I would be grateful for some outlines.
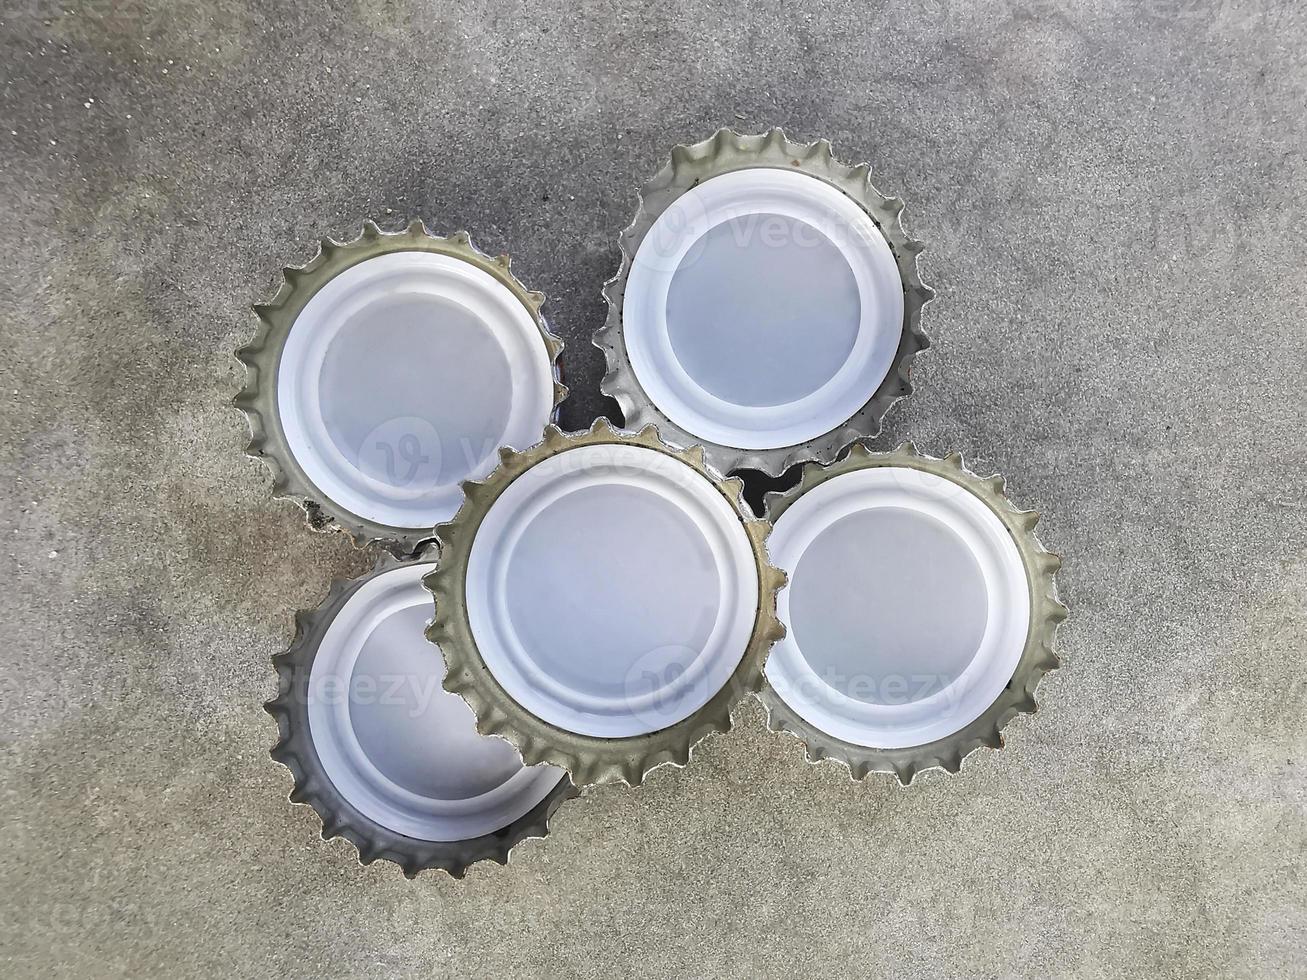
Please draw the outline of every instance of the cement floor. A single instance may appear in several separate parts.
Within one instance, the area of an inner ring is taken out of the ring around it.
[[[1307,683],[1307,409],[1307,155],[1307,9],[1289,2],[847,3],[496,4],[9,1],[0,15],[0,312],[0,523],[4,572],[0,770],[0,971],[6,976],[522,976],[1278,977],[1307,974]],[[293,609],[317,604],[332,577],[361,572],[367,560],[340,537],[311,534],[294,506],[269,500],[268,472],[242,455],[246,422],[228,405],[243,376],[231,354],[255,328],[249,306],[272,295],[281,265],[305,261],[321,235],[351,236],[365,219],[469,229],[487,251],[511,251],[521,278],[547,293],[573,391],[562,420],[575,428],[613,407],[597,395],[602,356],[589,345],[637,183],[660,166],[671,145],[726,125],[832,138],[843,157],[869,160],[880,189],[903,196],[937,299],[924,318],[936,347],[917,363],[917,394],[891,413],[881,448],[911,438],[930,453],[962,448],[978,470],[1003,472],[1018,503],[1045,511],[1041,537],[1067,560],[1059,585],[1074,614],[1059,635],[1065,665],[1040,687],[1041,711],[1010,726],[1007,749],[973,756],[960,777],[931,773],[909,789],[805,764],[797,742],[768,734],[752,706],[685,771],[660,770],[638,791],[603,789],[563,810],[552,835],[459,882],[431,874],[409,883],[389,864],[359,869],[347,844],[320,842],[316,816],[286,803],[289,776],[269,761],[271,656],[290,641]]]

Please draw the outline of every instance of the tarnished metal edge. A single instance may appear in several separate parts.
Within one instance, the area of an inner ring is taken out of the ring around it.
[[[528,764],[548,762],[568,770],[578,788],[611,781],[638,786],[649,771],[663,764],[687,766],[694,746],[712,733],[730,730],[732,708],[747,694],[756,693],[762,682],[762,667],[771,645],[785,634],[776,614],[776,594],[785,577],[768,562],[765,542],[770,524],[752,516],[742,499],[739,479],[724,479],[705,464],[702,448],[677,449],[665,443],[651,424],[636,432],[615,430],[608,420],[600,417],[587,432],[564,434],[555,424],[546,428],[543,441],[527,451],[500,450],[500,466],[483,482],[464,482],[465,503],[452,521],[435,528],[442,555],[436,567],[423,581],[435,597],[436,613],[427,635],[441,649],[447,664],[445,688],[463,697],[475,712],[481,733],[502,736],[514,744]],[[649,448],[682,461],[711,482],[738,513],[752,548],[759,579],[759,606],[747,649],[728,683],[692,716],[662,730],[637,737],[606,739],[575,734],[546,723],[515,702],[486,668],[473,637],[464,601],[468,560],[476,533],[495,500],[518,476],[547,458],[580,446],[628,444]]]
[[[428,545],[410,560],[383,553],[369,572],[353,580],[334,580],[324,601],[314,609],[296,613],[296,637],[289,649],[272,657],[278,676],[278,695],[263,706],[277,722],[279,736],[269,755],[289,770],[294,780],[289,802],[312,807],[323,821],[321,836],[325,841],[340,836],[354,845],[363,866],[382,858],[398,865],[408,879],[427,869],[439,869],[461,879],[472,864],[485,860],[507,865],[512,849],[522,840],[547,836],[550,818],[564,802],[579,795],[567,775],[530,812],[493,834],[455,842],[427,842],[396,834],[359,813],[339,794],[322,767],[309,730],[307,687],[313,660],[326,630],[349,598],[370,579],[401,566],[432,561],[436,549]]]
[[[655,423],[668,441],[679,446],[703,445],[708,462],[724,474],[743,469],[759,470],[775,478],[797,463],[808,461],[830,462],[855,440],[878,435],[884,415],[895,402],[911,393],[910,371],[913,359],[931,343],[920,327],[921,308],[936,295],[921,279],[917,259],[924,246],[905,232],[901,220],[903,201],[882,195],[871,183],[868,164],[850,165],[837,160],[827,139],[801,145],[788,139],[779,127],[760,135],[744,135],[725,127],[701,143],[674,146],[669,162],[641,188],[636,216],[620,237],[621,263],[617,274],[603,285],[603,294],[608,304],[608,317],[592,341],[605,354],[607,370],[600,389],[619,403],[629,429]],[[847,195],[873,219],[892,251],[904,286],[904,320],[900,342],[890,371],[866,404],[840,427],[800,444],[764,450],[748,450],[711,443],[675,425],[650,400],[634,373],[625,346],[622,327],[624,291],[634,257],[654,221],[682,194],[711,177],[737,170],[762,167],[794,170],[819,178]]]
[[[1055,575],[1061,564],[1060,557],[1045,550],[1034,532],[1040,514],[1017,509],[1006,495],[1002,476],[981,477],[968,470],[960,453],[953,452],[941,459],[920,454],[910,441],[887,453],[873,453],[860,441],[841,460],[826,466],[810,465],[803,468],[800,483],[786,491],[769,493],[765,499],[765,517],[774,524],[800,496],[820,484],[839,475],[870,467],[897,466],[926,471],[947,479],[980,498],[993,511],[1012,536],[1026,571],[1030,597],[1030,624],[1023,653],[1005,690],[979,717],[954,735],[924,745],[894,749],[870,748],[846,742],[820,731],[793,711],[765,681],[757,696],[766,708],[769,728],[796,736],[805,745],[808,761],[815,763],[829,759],[845,764],[856,781],[873,772],[894,773],[903,785],[908,785],[917,773],[934,767],[953,773],[959,772],[966,757],[981,747],[997,749],[1004,745],[1002,730],[1016,714],[1036,712],[1035,691],[1043,675],[1060,664],[1054,646],[1056,629],[1069,613],[1057,595]]]
[[[568,390],[559,380],[558,358],[563,348],[562,340],[550,331],[540,311],[545,299],[544,294],[529,290],[511,273],[508,255],[492,257],[476,249],[466,231],[457,231],[447,237],[431,235],[421,220],[414,220],[401,232],[384,232],[372,221],[365,222],[360,237],[346,243],[323,237],[317,254],[303,266],[284,268],[282,285],[271,302],[254,306],[260,325],[252,341],[234,354],[246,367],[245,384],[232,403],[247,416],[251,437],[246,454],[265,463],[272,473],[274,497],[291,500],[303,507],[309,526],[316,530],[344,530],[361,546],[376,542],[400,557],[411,554],[432,538],[430,529],[397,528],[370,521],[339,506],[316,487],[295,460],[283,432],[277,410],[276,388],[279,357],[291,328],[310,298],[333,277],[365,260],[390,252],[425,251],[448,255],[467,261],[502,283],[526,307],[538,327],[555,377],[553,410],[555,415]]]

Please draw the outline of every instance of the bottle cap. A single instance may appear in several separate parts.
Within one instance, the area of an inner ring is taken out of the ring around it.
[[[855,439],[876,434],[891,403],[909,393],[910,361],[929,344],[919,325],[921,307],[934,295],[920,280],[916,260],[921,248],[901,227],[902,201],[883,196],[870,184],[867,166],[851,166],[836,160],[827,141],[799,145],[777,130],[751,137],[723,129],[703,143],[673,148],[670,163],[642,188],[637,216],[621,237],[622,263],[617,276],[604,286],[610,315],[595,339],[609,367],[601,389],[618,401],[630,428],[652,423],[673,445],[704,445],[707,461],[724,474],[747,467],[775,476],[804,460],[831,461]]]
[[[234,403],[247,414],[253,438],[247,451],[273,469],[275,495],[299,501],[315,527],[339,526],[361,542],[377,541],[398,554],[412,553],[438,523],[449,519],[461,503],[460,481],[489,473],[500,445],[526,446],[536,441],[567,391],[557,379],[556,361],[563,343],[550,333],[540,313],[543,295],[529,291],[510,273],[508,256],[493,258],[475,250],[465,232],[436,238],[418,220],[400,233],[383,233],[371,222],[353,243],[323,240],[318,255],[304,267],[285,269],[285,282],[272,303],[255,308],[261,325],[253,342],[236,354],[247,367],[246,385]]]
[[[775,615],[775,592],[783,579],[765,557],[766,523],[747,514],[738,480],[724,480],[705,465],[700,450],[674,450],[652,428],[623,433],[601,418],[588,432],[567,434],[550,425],[541,444],[523,452],[502,450],[500,466],[482,482],[465,484],[465,503],[453,521],[436,529],[442,558],[425,581],[435,597],[436,616],[427,634],[447,658],[446,688],[469,701],[483,733],[502,735],[517,745],[526,763],[549,762],[567,769],[578,786],[619,780],[635,786],[657,764],[687,764],[692,746],[711,732],[728,730],[732,705],[759,686],[765,652],[782,631]]]
[[[1002,477],[981,478],[967,470],[959,453],[940,459],[920,455],[910,443],[890,453],[871,453],[860,443],[834,465],[807,465],[796,488],[767,496],[765,511],[775,526],[768,542],[773,559],[789,578],[778,599],[778,614],[789,632],[775,646],[765,668],[766,683],[760,694],[773,728],[798,735],[813,761],[830,758],[847,764],[857,779],[872,771],[895,772],[905,784],[920,770],[937,766],[956,773],[966,755],[982,746],[1001,747],[1001,729],[1015,713],[1035,711],[1034,691],[1042,674],[1058,665],[1053,645],[1056,626],[1067,616],[1053,581],[1061,559],[1045,551],[1032,531],[1039,515],[1016,509],[1005,495]]]
[[[564,771],[550,766],[524,766],[517,752],[503,740],[479,736],[467,705],[441,687],[444,669],[440,653],[423,635],[431,614],[431,600],[420,579],[431,567],[430,559],[404,561],[385,554],[371,572],[353,581],[337,581],[319,608],[298,614],[295,644],[273,659],[279,676],[279,695],[265,706],[278,722],[280,738],[270,754],[290,770],[296,783],[289,799],[312,806],[323,820],[322,838],[344,837],[355,845],[364,864],[383,858],[397,863],[410,878],[425,868],[440,868],[460,878],[471,864],[485,859],[505,863],[513,846],[524,838],[545,836],[550,815],[575,792]]]

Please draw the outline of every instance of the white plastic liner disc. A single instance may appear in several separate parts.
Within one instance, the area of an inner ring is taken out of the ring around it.
[[[893,365],[903,326],[904,289],[892,251],[869,215],[833,186],[806,174],[761,166],[716,176],[682,194],[655,220],[634,257],[623,297],[623,336],[633,371],[651,402],[673,422],[701,439],[743,449],[772,449],[805,442],[841,426],[870,400]]]
[[[957,732],[980,716],[999,696],[1018,667],[1030,625],[1029,586],[1021,556],[1007,528],[981,499],[953,482],[923,470],[888,466],[862,469],[835,476],[801,495],[777,520],[768,542],[772,560],[790,576],[788,586],[778,595],[778,614],[789,633],[773,648],[764,672],[776,695],[805,721],[829,735],[864,747],[895,748],[923,745]]]
[[[460,481],[484,477],[494,466],[499,445],[525,447],[537,442],[554,409],[552,363],[532,313],[495,277],[456,257],[426,251],[399,251],[363,260],[327,282],[306,304],[289,332],[278,365],[277,408],[288,446],[307,476],[323,494],[359,517],[396,528],[427,528],[453,517],[461,500]]]
[[[358,588],[336,615],[317,649],[308,683],[309,732],[322,767],[340,795],[363,815],[395,833],[426,841],[457,841],[476,838],[503,829],[538,805],[565,775],[554,766],[524,767],[516,750],[504,740],[477,734],[473,713],[460,698],[442,689],[444,666],[440,651],[423,636],[432,612],[431,596],[420,583],[430,564],[406,565],[377,575]]]
[[[546,458],[513,481],[489,507],[470,549],[465,590],[468,620],[482,660],[508,696],[550,725],[582,735],[609,738],[631,737],[667,728],[699,710],[729,681],[748,647],[758,611],[759,585],[753,550],[739,514],[710,480],[677,458],[640,446],[607,444],[578,447]]]

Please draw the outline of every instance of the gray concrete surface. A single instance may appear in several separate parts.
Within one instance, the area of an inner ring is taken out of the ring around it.
[[[4,976],[523,976],[1283,977],[1307,975],[1306,508],[1305,492],[1307,10],[1286,0],[886,3],[448,4],[366,1],[343,5],[6,0],[0,20],[0,323],[0,526],[3,531],[0,968]],[[804,764],[797,743],[767,734],[754,707],[683,771],[660,771],[639,791],[603,790],[566,808],[551,838],[522,846],[510,868],[477,867],[464,882],[356,866],[348,845],[321,843],[313,813],[286,803],[289,777],[266,758],[274,727],[259,705],[274,689],[269,657],[291,638],[293,609],[317,603],[331,578],[366,565],[342,538],[311,534],[293,506],[270,502],[267,472],[243,457],[244,420],[227,405],[240,380],[231,352],[253,332],[249,304],[272,295],[280,264],[307,259],[314,238],[415,215],[512,253],[522,278],[547,292],[574,390],[563,420],[580,427],[599,410],[600,355],[588,346],[634,189],[678,139],[703,137],[721,124],[831,138],[846,157],[869,159],[882,189],[906,197],[910,229],[929,244],[923,270],[940,295],[925,321],[938,346],[918,364],[919,393],[893,413],[882,446],[910,437],[929,450],[966,449],[979,469],[1005,472],[1018,502],[1047,512],[1041,535],[1068,560],[1059,582],[1074,614],[1060,635],[1066,666],[1041,686],[1042,711],[1011,726],[1006,750],[974,756],[960,778],[933,774],[909,789]]]

